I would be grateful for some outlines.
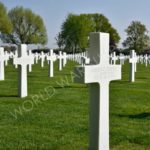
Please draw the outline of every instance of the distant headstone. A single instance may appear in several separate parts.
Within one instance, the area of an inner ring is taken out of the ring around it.
[[[34,59],[33,59],[27,55],[27,45],[25,44],[23,44],[19,46],[18,51],[18,58],[14,58],[14,64],[17,64],[19,67],[19,82],[18,80],[19,85],[17,86],[19,86],[18,89],[18,93],[20,97],[26,97],[27,95],[27,65],[32,64],[34,64]]]
[[[13,59],[18,58],[18,51],[17,50],[14,52]],[[18,68],[18,65],[16,64],[14,64],[16,69]]]
[[[148,64],[150,64],[150,54],[148,57]]]
[[[143,64],[144,58],[142,55],[140,55],[138,61],[136,62]]]
[[[129,78],[130,82],[134,82],[135,80],[135,68],[137,60],[136,55],[134,50],[131,50],[130,53],[130,57],[129,61],[130,65],[130,80]]]
[[[7,66],[8,65],[9,55],[7,51],[4,52],[5,58],[5,66]]]
[[[41,67],[44,67],[45,55],[43,51],[42,51],[39,57],[41,60]]]
[[[34,54],[35,60],[36,65],[37,64],[39,59],[39,54],[37,52]]]
[[[62,63],[64,56],[63,58],[62,51],[59,51],[59,54],[57,58],[58,58],[59,62],[59,71],[63,70],[62,69]]]
[[[112,55],[112,64],[115,65],[117,60],[118,60],[118,57],[116,56],[116,52],[113,52]]]
[[[110,65],[109,62],[109,34],[105,33],[91,33],[90,36],[90,48],[88,49],[88,53],[90,60],[90,64],[83,67],[77,67],[75,70],[75,81],[81,83],[85,83],[90,84],[90,146],[89,150],[109,150],[109,85],[110,81],[115,80],[121,79],[121,65]]]
[[[0,80],[4,80],[4,71],[5,73],[4,68],[4,62],[6,59],[4,53],[4,48],[2,47],[0,47]]]
[[[147,68],[148,65],[148,57],[147,53],[144,57],[144,61]]]
[[[47,55],[47,59],[49,62],[49,77],[53,77],[54,75],[54,61],[56,61],[56,56],[53,52],[53,49],[51,49],[48,56]]]
[[[67,62],[67,56],[66,52],[63,52],[63,56],[62,63],[63,61],[63,66],[64,68]]]
[[[134,62],[135,68],[135,72],[137,72],[137,61],[138,61],[136,52],[134,52],[135,54],[135,64]]]
[[[28,51],[28,56],[32,59],[34,60],[34,57],[31,50]],[[28,71],[31,72],[32,72],[32,66],[31,62],[28,66]]]

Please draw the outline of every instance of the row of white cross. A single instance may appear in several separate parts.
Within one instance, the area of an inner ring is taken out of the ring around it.
[[[19,79],[18,84],[19,82],[18,92],[19,90],[18,95],[21,97],[26,97],[27,95],[27,66],[29,66],[29,72],[33,71],[32,70],[32,66],[34,63],[34,58],[35,58],[35,63],[40,57],[41,61],[41,67],[45,66],[44,65],[44,61],[46,57],[49,64],[49,77],[53,77],[54,75],[54,68],[53,64],[58,58],[59,62],[59,70],[62,70],[62,66],[63,68],[66,64],[67,59],[66,54],[67,53],[62,54],[62,52],[59,52],[59,55],[55,56],[57,55],[51,49],[48,55],[44,55],[43,51],[40,56],[39,54],[37,59],[37,54],[35,54],[35,57],[29,50],[29,54],[27,54],[27,45],[25,44],[23,44],[18,47],[18,55],[17,53],[13,54],[11,52],[9,56],[8,52],[6,56],[6,54],[4,54],[4,48],[1,47],[0,50],[0,80],[4,80],[4,62],[6,62],[10,59],[8,58],[13,58],[13,64],[16,66],[14,67],[19,69]],[[6,63],[5,63],[6,65],[8,64]]]
[[[117,57],[116,52],[113,52],[110,56],[110,64],[116,64],[118,60],[119,62],[120,60],[120,64],[123,65],[126,60],[129,60],[130,62],[130,58],[135,57],[137,61],[135,62],[139,63],[144,64],[147,66],[149,63],[150,65],[150,56],[146,55],[148,54],[142,55],[136,55],[136,52],[135,55],[132,55],[132,52],[130,52],[130,56],[126,55],[123,55],[121,52],[120,55],[118,55]]]
[[[41,62],[41,67],[44,67],[44,63],[46,59],[47,60],[49,65],[49,77],[53,77],[54,75],[54,63],[58,58],[59,62],[59,71],[61,71],[64,66],[65,68],[66,62],[67,64],[67,59],[73,60],[82,63],[82,58],[85,54],[83,53],[75,55],[69,54],[71,55],[68,55],[64,52],[61,51],[60,50],[58,55],[55,54],[52,49],[50,50],[48,54],[44,54],[42,51],[40,54],[36,53],[34,55],[30,49],[27,54],[27,45],[25,44],[21,44],[23,45],[18,46],[18,51],[15,51],[15,53],[10,53],[4,52],[4,48],[1,47],[0,50],[0,80],[4,80],[4,61],[6,66],[8,63],[9,58],[13,58],[13,63],[15,66],[16,69],[17,67],[19,71],[18,92],[19,97],[25,97],[28,95],[27,88],[27,65],[30,73],[32,70],[32,65],[38,63],[39,59]],[[82,56],[81,57],[77,57],[80,56]]]
[[[38,63],[39,60],[41,60],[41,67],[44,67],[44,61],[47,60],[51,67],[49,69],[49,77],[53,77],[54,75],[53,66],[53,62],[57,60],[58,58],[59,62],[59,70],[62,70],[62,66],[63,68],[66,64],[68,58],[69,59],[77,62],[83,66],[90,63],[90,58],[89,58],[87,53],[86,52],[73,55],[72,54],[68,54],[68,56],[64,51],[63,54],[60,50],[59,55],[56,55],[51,49],[50,51],[47,55],[43,52],[39,53],[41,54],[35,53],[34,55],[30,49],[28,52],[28,55],[26,54],[28,57],[35,60],[35,63]],[[119,60],[121,65],[123,65],[126,60],[129,60],[130,63],[135,65],[133,68],[131,65],[131,69],[130,73],[131,75],[130,77],[130,81],[134,82],[134,75],[133,71],[134,69],[136,73],[136,63],[139,63],[144,64],[144,62],[147,67],[149,63],[150,65],[150,56],[147,55],[147,54],[143,56],[142,55],[138,56],[136,56],[136,54],[133,50],[130,55],[131,56],[126,56],[122,54],[121,53],[118,57],[114,51],[110,56],[110,64],[115,65],[118,60]],[[0,49],[0,60],[1,64],[0,69],[0,80],[4,80],[4,68],[3,63],[4,61],[6,66],[7,66],[9,58],[18,58],[18,54],[16,50],[15,53],[16,54],[10,53],[8,54],[5,50],[5,53],[2,47]],[[30,63],[27,65],[29,65],[28,69],[30,73],[32,70],[32,65],[34,65]],[[15,68],[19,67],[18,66],[17,64],[13,64],[15,65]],[[25,49],[24,51],[26,51]]]
[[[75,68],[74,77],[75,81],[81,83],[85,83],[90,85],[90,146],[89,150],[109,150],[109,83],[113,80],[121,80],[121,65],[115,65],[118,58],[114,53],[109,57],[109,34],[105,33],[90,33],[90,46],[87,50],[89,54],[85,53],[72,55],[63,54],[60,50],[59,55],[56,56],[52,49],[47,56],[43,53],[39,54],[36,53],[33,57],[33,55],[29,50],[29,54],[27,54],[27,45],[23,44],[19,46],[18,51],[18,56],[15,55],[13,61],[14,65],[18,66],[19,72],[19,97],[23,97],[27,96],[27,64],[32,72],[32,66],[34,63],[34,57],[35,59],[35,63],[38,63],[38,60],[41,59],[41,67],[45,67],[44,66],[45,57],[49,63],[49,76],[52,77],[54,76],[53,69],[53,63],[59,58],[59,70],[62,70],[62,67],[66,65],[67,59],[76,61],[82,65]],[[131,73],[130,80],[134,83],[134,76],[136,69],[136,65],[137,59],[136,54],[133,49],[130,54],[130,58],[125,56],[121,54],[119,58],[122,65],[127,58],[131,64]],[[8,59],[8,56],[4,54],[3,48],[0,48],[0,78],[4,80],[4,71],[2,72],[4,69],[4,61]]]

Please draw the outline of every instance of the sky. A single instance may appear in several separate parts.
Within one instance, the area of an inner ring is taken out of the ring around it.
[[[121,37],[121,40],[119,45],[121,48],[122,44],[121,45],[122,41],[126,38],[126,34],[124,31],[133,20],[137,20],[142,22],[142,23],[146,25],[147,28],[150,32],[150,10],[149,8],[150,4],[150,0],[0,0],[7,8],[8,11],[13,8],[17,6],[23,6],[24,8],[28,8],[32,9],[35,13],[39,14],[43,19],[47,30],[48,38],[48,42],[47,46],[50,48],[54,48],[58,47],[56,45],[55,38],[57,34],[60,30],[62,24],[69,13],[79,14],[82,13],[101,13],[105,15],[110,21],[110,22],[114,28],[116,28],[118,32]]]

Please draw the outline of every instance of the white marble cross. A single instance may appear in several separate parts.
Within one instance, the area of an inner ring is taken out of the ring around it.
[[[49,77],[53,77],[54,75],[54,61],[56,61],[56,56],[53,52],[53,49],[51,49],[48,56],[47,55],[47,59],[49,62]]]
[[[75,70],[75,81],[81,83],[85,83],[90,84],[90,146],[89,150],[109,150],[109,85],[110,81],[115,80],[121,79],[121,65],[110,65],[109,62],[109,34],[105,33],[91,33],[90,36],[90,47],[88,50],[88,52],[90,60],[90,64],[83,67],[77,67]]]
[[[7,59],[4,54],[4,48],[2,47],[0,47],[0,80],[4,80],[5,77],[4,76],[5,73],[4,68],[4,61]]]
[[[59,59],[59,71],[63,70],[62,69],[62,65],[63,59],[64,58],[62,54],[62,51],[59,51],[59,54],[57,58]]]
[[[37,52],[34,54],[35,60],[36,65],[37,64],[39,59],[39,54]]]
[[[63,52],[63,66],[64,68],[67,62],[67,56],[66,52]]]
[[[41,67],[43,68],[44,67],[45,55],[43,51],[42,51],[39,57],[41,60]]]
[[[144,61],[147,68],[148,62],[148,56],[147,53],[144,57]]]
[[[5,56],[5,66],[7,66],[8,65],[9,55],[7,51],[4,52]]]
[[[112,64],[115,65],[117,60],[118,60],[118,57],[116,56],[116,52],[113,52],[112,55]]]
[[[27,55],[27,45],[25,44],[23,44],[19,46],[18,51],[18,58],[14,58],[14,64],[17,64],[19,67],[19,82],[18,80],[19,85],[18,89],[18,93],[20,97],[26,97],[27,95],[27,65],[32,64],[34,64],[34,59],[33,59]]]
[[[28,56],[32,59],[34,60],[34,57],[32,53],[32,50],[28,50]],[[34,65],[30,63],[28,66],[28,71],[31,72],[32,72],[32,65]]]
[[[148,64],[150,64],[150,55],[148,55]]]
[[[18,51],[16,49],[13,56],[13,60],[14,59],[18,57]],[[18,66],[19,65],[15,64],[15,68],[18,68]]]
[[[137,72],[137,62],[138,60],[136,52],[134,52],[135,54],[135,64],[134,62],[135,68],[135,72]]]
[[[85,52],[81,54],[81,64],[82,66],[86,65],[90,63],[90,58],[87,57],[87,53]],[[85,50],[88,51],[88,48]]]
[[[130,65],[130,80],[129,78],[130,82],[134,82],[135,80],[135,72],[136,70],[135,69],[137,60],[136,55],[134,50],[131,50],[130,53],[130,57],[129,61]]]

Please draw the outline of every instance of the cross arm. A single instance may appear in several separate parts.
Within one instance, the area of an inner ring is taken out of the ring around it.
[[[80,66],[75,68],[74,73],[74,81],[78,83],[87,83],[85,84],[94,83],[100,83],[105,81],[109,81],[109,82],[113,80],[117,80],[121,79],[121,73],[120,75],[121,69],[121,65],[113,65],[103,66],[105,67],[98,65],[86,65],[88,66],[80,67]]]
[[[18,58],[14,58],[13,63],[14,64],[19,65],[23,65],[34,64],[34,58],[24,57],[25,58],[21,57],[20,57]]]

